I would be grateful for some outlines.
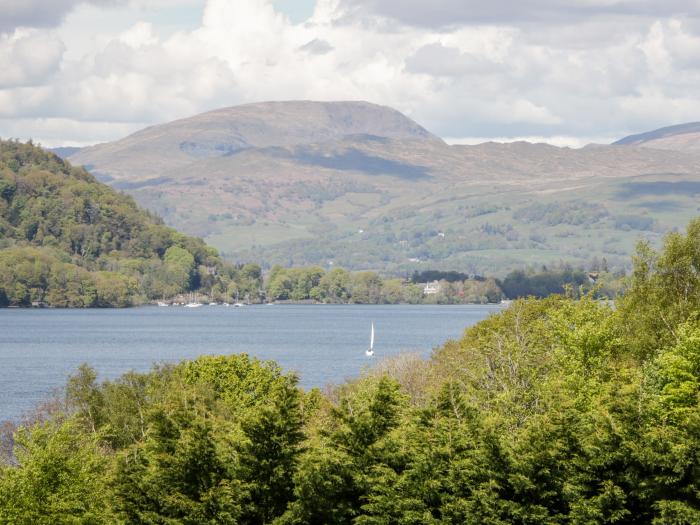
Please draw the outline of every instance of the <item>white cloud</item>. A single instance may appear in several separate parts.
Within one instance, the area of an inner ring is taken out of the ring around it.
[[[480,54],[466,53],[455,47],[447,47],[439,42],[424,45],[405,60],[406,70],[413,73],[421,73],[433,76],[439,76],[456,77],[471,74],[479,75],[496,73],[501,68],[499,64],[486,59]]]
[[[608,144],[620,138],[619,136],[606,136],[601,136],[588,137],[576,136],[519,136],[497,137],[447,137],[444,139],[448,144],[457,145],[478,145],[486,142],[509,143],[523,141],[534,143],[545,143],[561,147],[580,148],[592,144]]]
[[[192,28],[163,32],[156,17],[175,5],[159,0],[131,0],[126,6],[106,12],[95,7],[80,7],[56,30],[19,30],[0,38],[0,135],[31,136],[50,144],[63,142],[56,130],[64,125],[66,141],[83,144],[116,137],[144,125],[166,121],[222,106],[264,100],[307,99],[330,100],[362,99],[395,107],[444,137],[550,137],[553,143],[580,144],[591,138],[617,136],[681,121],[700,120],[700,27],[695,20],[675,13],[696,12],[697,1],[670,0],[662,3],[638,0],[527,0],[519,3],[440,0],[425,2],[318,0],[312,18],[297,24],[275,9],[269,0],[207,0],[201,19],[191,20]],[[449,25],[439,20],[466,3],[472,7],[469,20],[457,14]],[[197,6],[204,0],[176,0],[180,6]],[[425,12],[420,24],[412,20]]]
[[[116,123],[112,122],[87,122],[61,118],[11,119],[0,118],[0,138],[14,138],[31,139],[48,147],[63,146],[85,146],[111,140],[115,137],[125,136],[146,126],[147,122]],[[28,130],[34,130],[41,134],[28,133]]]
[[[153,32],[153,29],[151,24],[144,22],[140,22],[121,34],[119,38],[120,41],[129,46],[136,49],[142,47],[157,45],[157,39]]]
[[[21,87],[41,84],[58,70],[64,50],[64,45],[55,35],[43,32],[24,30],[16,30],[12,35],[0,35],[0,83],[0,89],[11,87]]]

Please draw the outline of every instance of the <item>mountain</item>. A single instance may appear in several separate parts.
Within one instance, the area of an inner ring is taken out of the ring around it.
[[[83,169],[75,168],[55,155],[33,145],[10,141],[0,141],[0,306],[25,306],[35,303],[57,306],[126,306],[154,299],[202,289],[213,296],[226,294],[232,285],[238,290],[244,285],[238,270],[223,262],[216,251],[199,239],[186,236],[166,226],[152,214],[138,207],[131,198],[97,181]],[[256,291],[260,282],[248,284]]]
[[[584,263],[605,259],[611,267],[627,265],[628,255],[641,237],[657,243],[666,231],[683,226],[698,211],[694,195],[700,192],[700,156],[695,150],[676,151],[630,145],[594,146],[574,149],[522,142],[505,144],[449,145],[394,109],[361,102],[271,102],[227,108],[145,129],[123,139],[83,149],[71,156],[71,161],[85,165],[96,177],[133,196],[140,204],[162,216],[167,224],[204,239],[234,260],[286,265],[319,264],[404,274],[427,269],[457,270],[471,273],[502,274],[513,268],[566,261]]]
[[[614,145],[631,145],[668,150],[681,151],[690,151],[700,153],[700,122],[694,122],[660,128],[652,131],[628,136],[615,142]]]
[[[83,148],[79,147],[73,147],[67,146],[69,147],[61,147],[49,148],[48,150],[56,155],[61,158],[65,159],[72,155],[76,154],[78,152]]]
[[[90,166],[98,173],[102,172],[113,177],[135,177],[158,174],[191,164],[193,161],[232,156],[243,152],[290,147],[307,144],[325,144],[350,139],[371,140],[376,137],[400,140],[418,140],[439,143],[443,142],[397,111],[365,102],[330,102],[294,101],[250,104],[216,110],[192,117],[145,129],[118,141],[82,149],[70,157],[76,162]]]

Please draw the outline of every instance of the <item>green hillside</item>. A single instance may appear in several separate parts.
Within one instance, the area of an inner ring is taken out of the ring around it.
[[[203,290],[214,296],[229,296],[235,292],[249,293],[258,289],[259,269],[250,267],[238,269],[224,263],[216,251],[199,239],[184,235],[164,225],[159,218],[138,207],[132,199],[102,184],[81,168],[75,168],[55,155],[33,145],[10,141],[0,141],[0,306],[25,306],[39,303],[64,307],[127,306],[191,291]]]
[[[70,155],[71,162],[83,165],[100,180],[133,196],[140,205],[159,214],[170,226],[204,239],[231,260],[259,262],[264,265],[342,267],[354,270],[375,270],[400,277],[434,268],[502,277],[513,269],[569,262],[584,267],[604,258],[612,270],[627,269],[636,241],[646,238],[658,247],[665,233],[681,228],[698,212],[697,195],[700,191],[700,135],[689,133],[664,138],[663,148],[631,145],[592,146],[575,149],[523,142],[505,144],[449,145],[390,108],[363,103],[289,102],[239,105],[144,129],[120,140],[82,149]]]

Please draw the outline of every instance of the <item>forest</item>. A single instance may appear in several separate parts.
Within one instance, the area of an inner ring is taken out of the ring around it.
[[[202,290],[216,297],[244,296],[259,291],[261,272],[257,265],[235,266],[224,262],[215,249],[206,245],[202,240],[184,235],[164,225],[161,219],[138,207],[131,198],[100,183],[83,169],[73,167],[58,157],[32,144],[0,140],[0,306],[48,305],[63,307],[127,306],[144,303],[154,299]]]
[[[633,260],[633,271],[614,305],[588,294],[523,299],[465,331],[462,337],[435,350],[427,361],[410,354],[384,361],[355,380],[323,390],[302,391],[295,375],[246,355],[208,356],[102,382],[87,364],[70,377],[64,390],[16,426],[6,424],[0,444],[0,523],[25,524],[435,524],[640,524],[675,525],[700,523],[700,220],[694,220],[684,233],[670,233],[659,251],[640,243]]]
[[[598,298],[614,298],[619,294],[625,276],[624,272],[613,272],[595,265],[595,271],[590,272],[562,263],[549,268],[513,270],[502,279],[465,274],[460,272],[429,270],[414,273],[409,279],[383,277],[374,271],[359,271],[351,272],[339,267],[327,271],[318,266],[290,268],[275,266],[265,275],[263,281],[265,296],[270,301],[312,301],[326,303],[394,304],[478,304],[497,303],[505,299],[516,299],[526,297],[542,298],[569,291],[578,294],[592,292]],[[426,294],[424,290],[426,283],[437,283],[437,289],[432,293]]]
[[[437,294],[424,294],[425,281],[418,282],[401,278],[386,278],[374,271],[361,271],[351,272],[339,267],[327,271],[318,266],[291,268],[273,266],[264,279],[266,299],[274,301],[312,301],[333,304],[341,303],[358,304],[480,304],[501,302],[504,296],[495,279],[468,279],[451,282],[440,279]]]

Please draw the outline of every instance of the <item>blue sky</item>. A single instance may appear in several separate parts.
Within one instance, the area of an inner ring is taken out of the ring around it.
[[[284,13],[295,23],[299,23],[309,18],[313,13],[315,5],[315,0],[275,0],[273,3],[276,9]]]

